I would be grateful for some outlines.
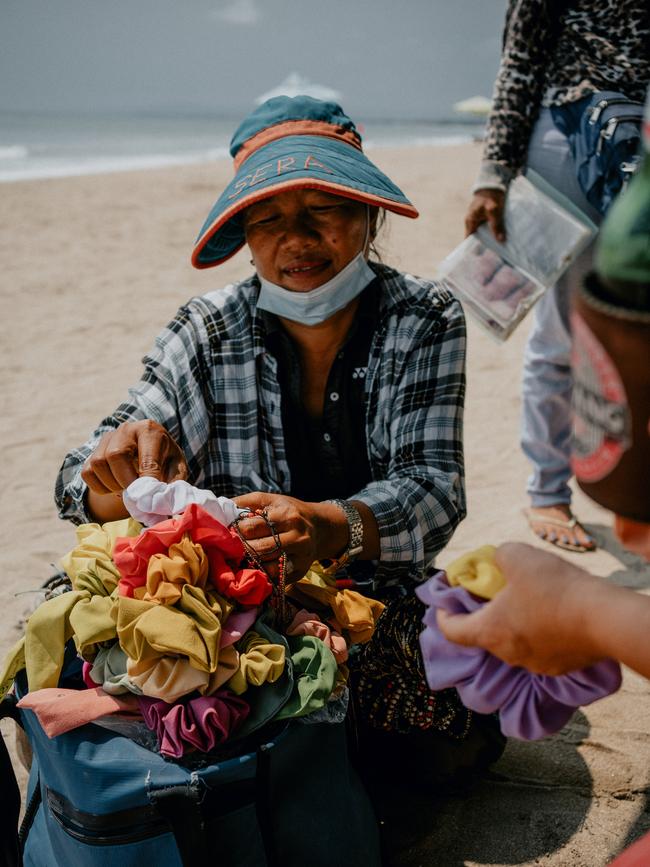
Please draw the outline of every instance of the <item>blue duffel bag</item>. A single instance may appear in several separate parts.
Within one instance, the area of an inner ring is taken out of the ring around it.
[[[354,867],[380,864],[377,824],[368,797],[348,759],[345,723],[270,723],[249,737],[211,754],[193,754],[183,761],[168,760],[123,734],[92,723],[50,739],[31,711],[18,709],[12,696],[0,704],[0,716],[12,716],[24,730],[34,751],[23,824],[16,844],[17,790],[5,745],[0,737],[0,771],[3,777],[3,842],[6,864],[33,867],[203,867]],[[25,691],[24,671],[15,681],[18,696]]]

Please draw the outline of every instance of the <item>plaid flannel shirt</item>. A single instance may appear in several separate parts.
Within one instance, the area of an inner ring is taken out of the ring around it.
[[[381,553],[376,575],[376,583],[391,584],[408,577],[419,579],[465,515],[462,421],[465,386],[465,324],[461,306],[445,286],[401,273],[373,262],[380,297],[379,320],[371,347],[365,379],[365,425],[372,481],[351,497],[370,506],[379,527]],[[281,398],[276,361],[266,348],[263,319],[255,310],[260,282],[254,277],[188,301],[158,337],[152,352],[143,359],[145,373],[124,402],[94,432],[87,443],[67,454],[57,479],[55,496],[61,517],[77,523],[91,520],[85,508],[85,485],[80,475],[83,464],[104,433],[125,421],[152,418],[166,428],[185,452],[191,484],[231,497],[254,491],[288,492],[290,483],[281,422]]]

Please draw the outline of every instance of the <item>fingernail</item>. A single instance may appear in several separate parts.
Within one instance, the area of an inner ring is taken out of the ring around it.
[[[553,541],[551,542],[557,541],[557,535],[555,532],[551,532],[551,533],[548,538],[549,538],[549,541]]]

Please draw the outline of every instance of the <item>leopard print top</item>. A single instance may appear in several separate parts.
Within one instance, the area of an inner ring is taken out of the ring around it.
[[[575,101],[594,91],[605,90],[618,91],[635,100],[644,101],[650,79],[650,0],[569,0],[509,0],[506,16],[501,62],[494,90],[492,111],[489,119],[480,180],[475,186],[505,187],[509,181],[524,165],[530,135],[541,106]]]

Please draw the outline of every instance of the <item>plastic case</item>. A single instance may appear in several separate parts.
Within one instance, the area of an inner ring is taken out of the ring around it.
[[[589,242],[597,230],[593,222],[568,200],[532,171],[525,176],[518,176],[509,187],[505,209],[506,243],[497,242],[487,224],[482,224],[476,232],[469,236],[444,259],[439,268],[439,276],[449,282],[471,315],[499,341],[506,340],[542,294],[553,285]]]

